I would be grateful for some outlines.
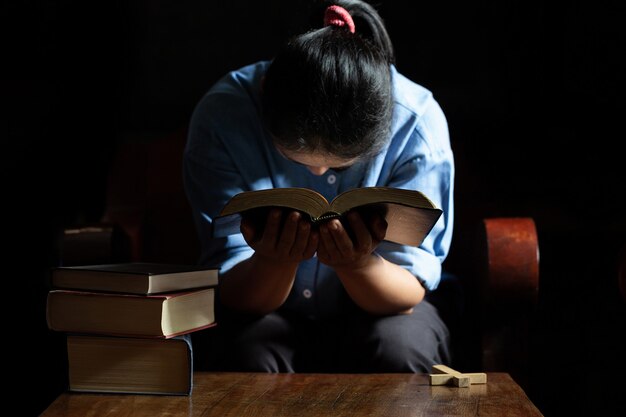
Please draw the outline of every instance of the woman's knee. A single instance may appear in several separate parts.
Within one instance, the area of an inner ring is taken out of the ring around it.
[[[277,313],[273,313],[262,317],[240,321],[230,320],[222,324],[220,342],[222,348],[220,357],[215,359],[216,367],[224,371],[273,372],[293,372],[293,360],[294,354],[293,331],[291,323],[284,317]]]
[[[436,312],[421,309],[412,314],[383,317],[371,321],[363,346],[362,365],[369,372],[430,372],[432,365],[439,363],[450,363],[449,334],[446,327],[436,314]],[[419,313],[423,310],[424,314]]]

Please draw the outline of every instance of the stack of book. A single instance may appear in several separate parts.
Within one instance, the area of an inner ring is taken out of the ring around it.
[[[53,268],[51,276],[52,287],[47,300],[47,321],[49,329],[67,333],[69,391],[182,395],[191,395],[193,384],[193,356],[190,333],[215,325],[214,300],[219,271],[198,266],[145,263],[123,263]]]

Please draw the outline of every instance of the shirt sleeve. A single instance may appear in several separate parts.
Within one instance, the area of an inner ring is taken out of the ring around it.
[[[418,278],[427,291],[436,289],[441,278],[442,264],[448,254],[452,236],[454,214],[453,209],[454,160],[450,145],[447,121],[438,103],[433,99],[424,114],[414,125],[390,175],[387,185],[392,187],[419,190],[431,199],[444,212],[431,231],[419,247],[406,246],[384,241],[379,245],[377,252],[386,259],[406,268]]]
[[[212,222],[229,198],[247,188],[246,182],[240,172],[231,150],[225,144],[222,136],[226,130],[217,128],[214,115],[219,115],[219,109],[213,109],[215,100],[205,96],[195,109],[191,119],[186,148],[183,157],[183,179],[185,189],[192,211],[201,246],[200,263],[212,267],[219,267],[222,274],[241,261],[250,257],[253,251],[247,244],[240,233],[223,238],[212,238]]]

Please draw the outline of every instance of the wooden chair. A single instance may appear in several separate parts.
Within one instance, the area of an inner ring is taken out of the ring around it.
[[[456,223],[455,236],[463,236],[467,247],[456,250],[444,265],[444,269],[452,273],[433,294],[449,320],[456,354],[455,365],[461,371],[508,371],[523,387],[526,381],[525,369],[528,362],[529,327],[537,300],[539,272],[539,257],[537,236],[533,218],[487,218],[474,222]],[[80,225],[66,230],[61,245],[63,263],[68,264],[85,264],[118,261],[144,261],[192,264],[198,259],[199,245],[189,206],[182,185],[182,154],[187,133],[183,130],[163,139],[121,144],[110,170],[105,213],[99,225]]]

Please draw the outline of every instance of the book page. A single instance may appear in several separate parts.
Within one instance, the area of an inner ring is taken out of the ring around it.
[[[365,188],[358,188],[346,191],[335,198],[330,204],[333,211],[344,213],[353,208],[370,203],[397,203],[409,206],[428,208],[436,208],[433,202],[428,199],[423,193],[415,190],[399,189],[388,187],[367,187]]]
[[[412,207],[395,204],[389,204],[386,219],[388,226],[385,238],[387,240],[402,244],[414,246],[419,246],[431,230],[442,213],[439,209],[417,209]]]
[[[244,192],[235,196],[225,205],[219,216],[226,216],[236,213],[241,213],[248,210],[260,207],[281,207],[290,208],[310,214],[313,217],[317,217],[328,211],[329,205],[325,198],[320,194],[313,190],[302,188],[279,188]]]

